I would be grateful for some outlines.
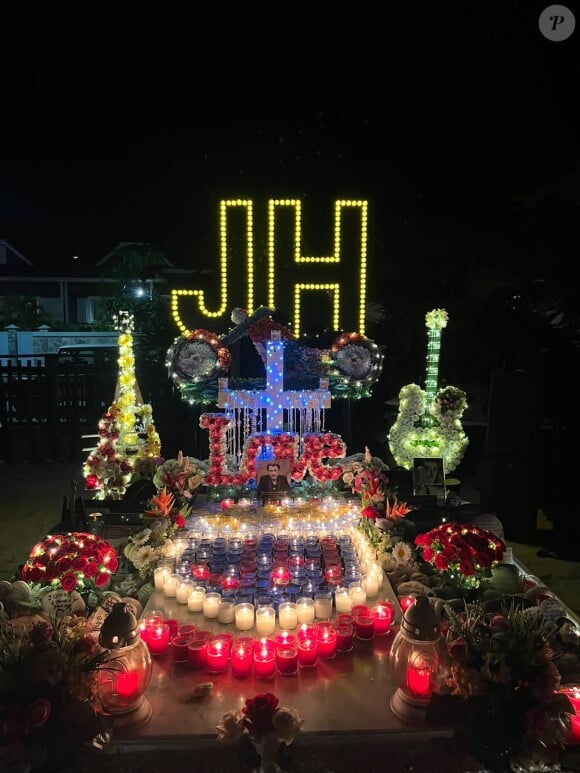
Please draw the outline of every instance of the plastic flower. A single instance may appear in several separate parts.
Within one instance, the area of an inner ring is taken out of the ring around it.
[[[273,718],[273,724],[276,735],[279,741],[289,745],[294,741],[296,733],[300,731],[304,721],[295,708],[282,706],[278,708]]]
[[[240,711],[229,711],[223,714],[221,724],[215,726],[218,733],[218,741],[232,741],[237,739],[243,735],[245,730],[244,718]]]
[[[409,543],[402,541],[398,541],[392,546],[391,553],[396,563],[401,564],[406,564],[413,560],[414,556],[414,552],[412,547]]]

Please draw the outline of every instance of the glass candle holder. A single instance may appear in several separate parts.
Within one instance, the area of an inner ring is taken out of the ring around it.
[[[277,648],[275,656],[276,666],[279,674],[286,676],[295,675],[298,669],[298,649],[293,646],[284,646]]]
[[[254,675],[258,678],[264,678],[271,679],[275,674],[276,668],[275,653],[270,649],[263,647],[254,652],[254,660],[253,664],[254,668]]]
[[[184,579],[181,579],[178,583],[176,587],[176,592],[175,596],[177,603],[182,604],[187,604],[189,596],[194,586],[193,581]]]
[[[225,624],[233,623],[235,618],[235,602],[233,598],[222,598],[218,604],[218,611],[217,618],[220,623]]]
[[[175,598],[177,586],[181,579],[178,574],[170,573],[172,574],[166,575],[163,587],[163,593],[165,597],[170,598]]]
[[[188,653],[190,666],[197,670],[206,668],[207,664],[207,655],[208,639],[198,639],[194,638],[188,642]]]
[[[379,584],[378,577],[373,573],[367,573],[363,575],[361,585],[364,589],[366,593],[366,598],[377,598],[379,591]]]
[[[267,636],[274,633],[276,625],[276,613],[273,606],[262,606],[255,610],[255,624],[258,635],[263,636]]]
[[[167,616],[169,617],[164,618],[163,622],[168,626],[169,630],[170,640],[172,636],[178,635],[179,630],[179,624],[178,619],[172,616]],[[168,611],[168,615],[172,615],[172,612]]]
[[[366,601],[367,595],[366,591],[361,584],[350,586],[348,591],[354,605],[364,605]]]
[[[295,646],[296,636],[287,630],[281,630],[274,636],[274,640],[276,648],[283,647],[291,647]]]
[[[177,634],[171,638],[171,652],[173,661],[179,663],[188,662],[189,657],[188,650],[188,646],[191,639],[187,636]]]
[[[335,608],[337,614],[348,614],[352,611],[353,602],[347,588],[343,587],[338,587],[335,592],[334,596]]]
[[[298,665],[302,668],[311,668],[317,666],[318,656],[318,642],[316,638],[306,638],[301,640],[299,639],[297,648],[298,650]]]
[[[251,642],[241,642],[238,640],[233,647],[230,654],[230,660],[232,675],[237,678],[242,679],[248,677],[252,671],[253,659],[253,647]]]
[[[203,602],[205,595],[205,589],[197,587],[198,588],[194,587],[190,592],[187,602],[188,610],[192,612],[199,612],[203,611]]]
[[[390,631],[392,623],[394,619],[395,609],[393,602],[385,601],[372,607],[371,612],[371,616],[373,620],[375,635],[380,636],[388,635]]]
[[[203,614],[206,619],[216,619],[218,616],[219,605],[222,599],[220,593],[207,593],[204,598],[203,603]]]
[[[321,624],[318,628],[318,633],[317,637],[318,645],[318,656],[325,659],[331,659],[335,657],[337,644],[336,631],[332,624]]]
[[[164,585],[166,578],[170,576],[171,572],[169,568],[164,566],[159,566],[154,569],[154,586],[155,590],[159,590],[163,591]]]
[[[255,612],[254,605],[250,603],[238,603],[235,607],[235,619],[236,629],[244,631],[250,630],[254,627],[255,617]]]
[[[373,618],[369,615],[361,615],[356,615],[354,626],[357,639],[366,641],[374,639],[375,634]]]
[[[337,652],[343,653],[352,651],[354,646],[354,640],[355,634],[353,624],[342,624],[337,626],[336,631],[336,646]]]
[[[297,620],[298,625],[306,624],[314,622],[315,612],[314,599],[309,597],[299,597],[296,602]]]
[[[157,622],[150,625],[148,629],[146,642],[152,655],[160,655],[165,653],[168,649],[170,638],[170,633],[169,626],[163,622]]]
[[[328,620],[332,615],[332,595],[330,591],[321,591],[316,593],[314,597],[315,611],[315,618],[319,620]]]
[[[188,623],[179,625],[178,634],[182,636],[186,636],[189,640],[193,635],[197,630],[197,626],[193,624]]]
[[[207,644],[207,664],[206,668],[209,673],[221,673],[227,670],[229,658],[229,647],[227,642],[221,639],[215,638],[217,639],[211,639]]]
[[[297,606],[295,602],[286,601],[279,604],[278,613],[279,624],[282,629],[292,630],[296,628],[298,624],[298,619]]]

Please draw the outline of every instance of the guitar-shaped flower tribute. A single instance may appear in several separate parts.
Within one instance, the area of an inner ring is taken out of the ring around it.
[[[438,376],[442,329],[448,324],[448,313],[443,309],[434,309],[425,315],[428,336],[425,390],[415,384],[409,384],[402,387],[399,394],[399,412],[388,436],[390,450],[397,464],[408,469],[413,468],[413,458],[443,457],[445,474],[453,471],[462,460],[469,441],[461,425],[461,418],[467,406],[466,392],[450,385],[438,390]]]

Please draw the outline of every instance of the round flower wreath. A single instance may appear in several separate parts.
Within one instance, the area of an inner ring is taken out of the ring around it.
[[[331,367],[335,375],[343,377],[347,381],[364,383],[368,385],[375,383],[381,375],[384,357],[377,344],[361,334],[352,332],[338,336],[332,344],[330,353]]]
[[[231,363],[231,355],[229,349],[221,343],[217,335],[205,329],[196,329],[184,335],[177,337],[169,349],[166,356],[166,366],[173,381],[179,385],[210,380],[216,377],[220,373],[228,370]]]
[[[119,564],[116,549],[103,539],[93,534],[80,532],[73,532],[65,534],[50,535],[43,541],[38,543],[31,549],[30,554],[22,569],[21,576],[24,581],[49,586],[53,589],[60,588],[68,592],[89,587],[103,588],[118,568]]]

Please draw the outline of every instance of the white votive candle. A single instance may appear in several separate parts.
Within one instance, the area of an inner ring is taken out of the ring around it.
[[[179,579],[176,575],[168,574],[165,579],[163,587],[163,592],[165,597],[172,598],[176,597],[176,591],[178,580]]]
[[[349,594],[352,600],[353,605],[365,604],[367,596],[365,588],[360,585],[355,585],[350,587],[349,588]]]
[[[315,618],[319,620],[328,620],[332,615],[332,597],[325,594],[316,594],[314,599],[315,605]]]
[[[335,608],[337,614],[348,614],[352,611],[353,601],[347,588],[340,588],[335,591]]]
[[[181,604],[187,604],[189,596],[193,588],[193,582],[189,580],[183,580],[178,583],[176,589],[176,601]]]
[[[255,612],[255,624],[258,635],[263,636],[269,636],[275,632],[276,618],[275,608],[268,606],[264,606],[258,608]]]
[[[203,602],[203,613],[205,618],[210,619],[214,619],[218,617],[218,610],[219,604],[221,600],[221,595],[218,593],[209,593],[205,595]]]
[[[235,610],[235,617],[236,629],[244,631],[251,630],[254,625],[254,604],[244,602],[236,605]]]
[[[368,574],[363,577],[362,582],[362,587],[365,589],[367,597],[372,598],[378,596],[379,587],[378,580],[374,574]]]
[[[220,623],[224,624],[228,624],[234,622],[235,614],[235,601],[232,599],[222,599],[218,605],[218,619]]]
[[[162,568],[161,566],[154,569],[154,586],[156,590],[164,590],[164,584],[166,579],[171,573],[169,568],[164,566]]]
[[[311,623],[314,622],[314,617],[315,613],[314,602],[313,598],[299,598],[296,603],[297,617],[297,624]]]
[[[297,627],[298,622],[297,607],[295,602],[284,602],[279,605],[278,612],[280,628],[291,630]]]
[[[202,588],[194,588],[189,594],[187,602],[189,611],[194,612],[201,612],[203,609],[203,602],[205,595],[205,590]]]

